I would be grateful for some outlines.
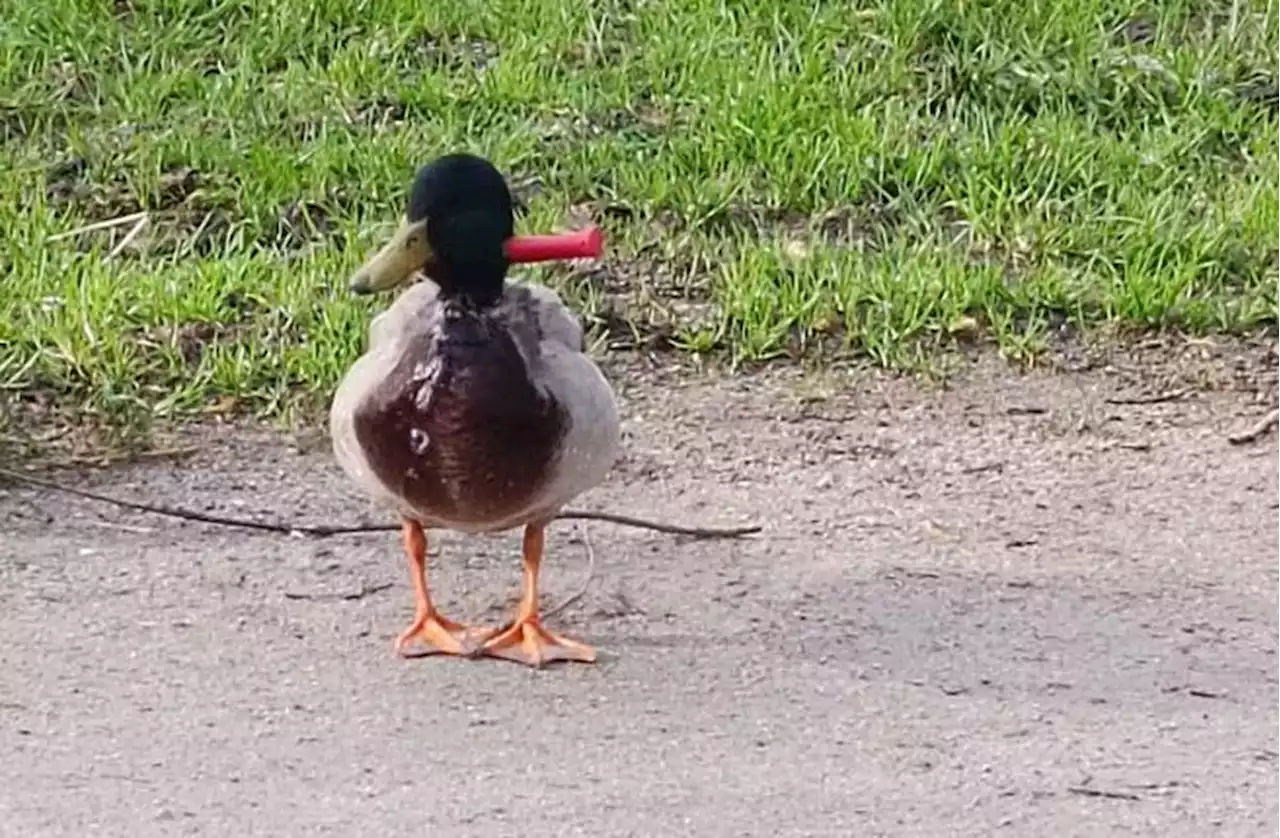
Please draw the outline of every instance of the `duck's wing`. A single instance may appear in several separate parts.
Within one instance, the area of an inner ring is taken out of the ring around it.
[[[555,290],[543,285],[532,283],[524,283],[519,286],[528,297],[528,309],[533,318],[541,341],[550,342],[574,352],[582,352],[586,349],[583,329],[579,318],[563,302],[560,296]]]

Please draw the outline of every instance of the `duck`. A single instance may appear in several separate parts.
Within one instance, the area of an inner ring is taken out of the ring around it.
[[[514,234],[514,200],[504,175],[487,159],[468,153],[451,153],[419,168],[397,231],[352,276],[350,291],[361,296],[403,288],[392,304],[370,321],[365,349],[340,382],[330,405],[330,432],[334,455],[344,474],[376,502],[398,514],[415,604],[414,619],[395,640],[395,650],[405,656],[418,643],[430,654],[501,658],[536,667],[556,661],[595,662],[597,652],[589,644],[551,632],[540,619],[539,579],[548,525],[569,502],[605,480],[621,447],[619,417],[614,390],[587,350],[582,324],[553,288],[533,282],[511,280],[504,245]],[[469,535],[509,531],[522,528],[522,593],[512,621],[496,628],[465,625],[443,615],[432,600],[427,573],[428,531],[442,529]]]

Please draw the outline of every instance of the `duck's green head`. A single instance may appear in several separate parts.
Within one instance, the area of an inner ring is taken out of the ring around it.
[[[489,161],[471,154],[458,153],[442,156],[419,170],[412,188],[404,220],[392,238],[354,274],[350,288],[357,293],[371,293],[396,287],[408,281],[417,272],[422,271],[439,285],[443,296],[464,296],[482,305],[494,302],[502,293],[509,262],[505,253],[505,242],[514,235],[513,199],[504,177]]]

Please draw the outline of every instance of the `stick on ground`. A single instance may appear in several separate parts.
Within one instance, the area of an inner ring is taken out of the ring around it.
[[[42,488],[68,495],[106,503],[122,508],[179,519],[216,525],[293,535],[320,537],[351,534],[399,531],[401,524],[369,524],[334,526],[297,525],[218,516],[182,508],[124,500],[0,468],[0,476],[14,482]],[[556,516],[554,520],[590,520],[608,522],[623,526],[706,539],[737,538],[761,532],[763,528],[758,525],[732,528],[692,527],[671,524],[607,512],[576,510],[565,510]]]
[[[134,224],[147,217],[147,211],[140,211],[130,214],[96,222],[71,230],[49,236],[45,241],[51,243],[75,237],[84,233],[94,232],[128,224]]]
[[[117,256],[135,240],[147,225],[149,218],[145,213],[134,225],[131,229],[111,251],[106,258],[111,259]]]
[[[1280,407],[1272,410],[1253,424],[1244,429],[1228,435],[1227,440],[1232,444],[1244,444],[1258,440],[1280,421]]]

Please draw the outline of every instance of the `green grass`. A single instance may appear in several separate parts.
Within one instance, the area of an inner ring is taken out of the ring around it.
[[[43,394],[71,412],[109,416],[182,416],[229,398],[260,414],[322,403],[361,346],[373,303],[344,293],[349,273],[397,219],[413,168],[438,153],[465,148],[494,158],[528,199],[521,230],[547,230],[592,217],[608,226],[610,251],[605,269],[542,267],[531,274],[564,290],[599,331],[743,362],[790,355],[863,356],[889,367],[910,366],[975,335],[1019,359],[1034,356],[1058,326],[1240,331],[1274,327],[1277,314],[1277,0],[1135,3],[1112,0],[863,0],[598,0],[379,0],[263,0],[259,2],[9,0],[0,48],[0,391]],[[118,254],[127,226],[51,242],[49,236],[144,208],[152,222]]]

